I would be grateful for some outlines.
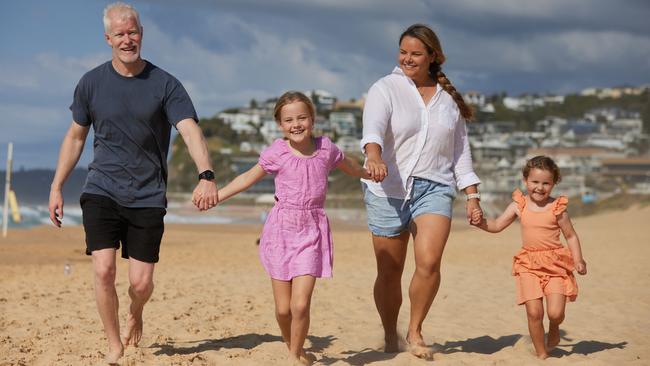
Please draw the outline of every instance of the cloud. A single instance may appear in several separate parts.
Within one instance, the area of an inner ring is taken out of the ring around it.
[[[496,0],[487,2],[480,0],[280,0],[271,2],[258,0],[183,1],[162,0],[150,1],[135,0],[144,27],[143,56],[180,79],[190,94],[200,116],[210,116],[225,108],[247,104],[252,98],[261,99],[277,95],[289,89],[325,89],[342,98],[359,97],[376,80],[389,72],[395,64],[398,37],[407,25],[418,22],[430,24],[440,37],[448,60],[443,69],[461,91],[476,90],[488,93],[506,91],[511,95],[526,92],[573,92],[591,86],[650,83],[650,3],[640,0],[550,0],[540,1]],[[31,0],[25,0],[17,9],[26,16],[29,30],[4,38],[11,52],[0,54],[0,113],[5,114],[0,143],[10,138],[43,149],[42,154],[55,158],[63,133],[70,122],[69,107],[75,85],[83,73],[109,59],[110,55],[101,36],[100,6],[91,2],[81,6],[59,5],[56,20],[42,14],[35,18],[29,8],[44,9]],[[33,33],[52,31],[52,37],[35,37]],[[95,21],[88,21],[89,13]]]

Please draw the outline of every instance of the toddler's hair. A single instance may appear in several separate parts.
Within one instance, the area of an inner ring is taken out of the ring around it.
[[[536,156],[528,160],[522,170],[522,173],[525,179],[527,179],[531,170],[534,168],[551,172],[553,175],[553,181],[556,185],[561,179],[560,171],[558,167],[554,161],[549,157],[539,155],[541,156]]]
[[[297,91],[288,91],[279,97],[274,108],[274,117],[276,122],[280,122],[281,115],[281,110],[285,105],[290,104],[296,102],[302,102],[306,105],[308,109],[313,122],[315,123],[315,108],[312,102],[309,97],[302,93]]]

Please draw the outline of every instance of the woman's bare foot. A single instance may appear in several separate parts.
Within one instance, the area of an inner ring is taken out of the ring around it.
[[[297,358],[294,354],[289,354],[288,359],[288,365],[293,366],[308,366],[312,364],[312,362],[311,362],[305,358],[301,357]]]
[[[407,334],[406,341],[408,351],[415,356],[427,360],[433,360],[433,349],[427,346],[421,336],[410,336],[410,334]]]
[[[306,361],[308,365],[310,365],[316,361],[316,357],[311,353],[307,353],[304,349],[301,351],[300,360],[302,361]]]
[[[126,329],[122,340],[125,347],[131,345],[137,347],[141,339],[143,330],[143,323],[142,314],[136,315],[129,313],[127,316]]]
[[[115,350],[111,350],[109,347],[109,353],[105,356],[104,360],[106,364],[111,365],[118,365],[119,360],[124,354],[124,348],[121,346]]]
[[[544,360],[548,358],[549,357],[548,353],[544,352],[545,353],[537,354],[537,358],[542,359],[540,360]]]
[[[547,352],[551,351],[552,350],[559,344],[560,340],[560,333],[559,326],[549,326],[549,329],[547,337]]]
[[[385,338],[385,343],[384,352],[387,353],[395,353],[399,352],[399,337],[396,333],[391,335],[386,333]]]

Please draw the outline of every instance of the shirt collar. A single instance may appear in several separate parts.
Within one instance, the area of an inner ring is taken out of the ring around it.
[[[406,75],[404,74],[402,69],[398,66],[395,66],[395,67],[392,72],[392,74],[396,74],[404,76]]]

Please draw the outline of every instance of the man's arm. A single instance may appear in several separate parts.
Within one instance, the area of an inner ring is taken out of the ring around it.
[[[212,170],[212,166],[209,159],[209,155],[207,145],[205,139],[201,130],[197,123],[192,119],[188,118],[177,123],[176,127],[188,148],[191,157],[200,173],[206,170]],[[196,206],[202,211],[214,207],[218,202],[216,182],[202,179],[201,178],[193,192],[193,200],[197,197]]]
[[[63,186],[69,175],[76,165],[82,153],[90,127],[82,126],[76,122],[72,122],[63,140],[60,150],[56,171],[51,186],[48,207],[51,221],[55,226],[60,227],[63,216],[63,201],[62,190]]]

